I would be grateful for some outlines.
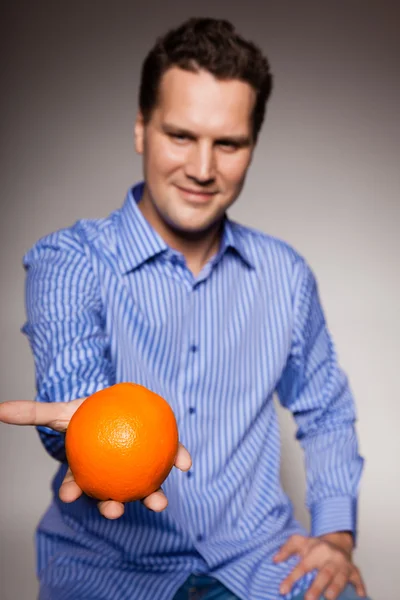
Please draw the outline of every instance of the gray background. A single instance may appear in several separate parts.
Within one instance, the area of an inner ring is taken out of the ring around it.
[[[144,2],[10,2],[2,18],[1,170],[0,270],[1,310],[1,400],[34,397],[33,363],[27,341],[18,331],[24,320],[22,255],[39,237],[83,217],[102,217],[122,204],[127,187],[142,176],[140,160],[134,153],[132,139],[140,64],[156,35],[192,15],[227,17],[265,49],[272,63],[276,84],[259,144],[243,195],[230,213],[233,217],[289,241],[308,259],[317,275],[323,302],[341,361],[349,375],[358,406],[360,443],[367,462],[361,487],[359,548],[356,555],[374,600],[398,600],[400,585],[400,570],[398,565],[400,524],[398,350],[399,328],[399,114],[400,110],[399,59],[399,11],[395,3],[381,0],[374,2],[262,2],[226,3],[206,0],[156,3],[152,0]],[[33,429],[0,425],[0,600],[30,600],[36,597],[33,538],[35,526],[50,498],[49,483],[57,464],[45,453]],[[294,428],[291,416],[280,411],[283,430],[283,480],[302,522],[309,522],[304,506],[304,476],[301,452],[293,439]]]

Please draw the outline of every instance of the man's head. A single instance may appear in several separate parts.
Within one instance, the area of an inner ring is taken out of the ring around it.
[[[266,105],[272,90],[272,78],[268,61],[257,46],[239,35],[232,24],[227,21],[208,18],[192,18],[158,39],[143,62],[139,95],[139,106],[145,122],[149,121],[159,99],[160,82],[167,70],[174,66],[192,72],[207,71],[220,81],[236,79],[247,83],[255,90],[256,98],[252,115],[252,129],[253,141],[256,142],[264,119]]]
[[[161,234],[167,229],[179,235],[193,236],[205,233],[216,225],[241,191],[264,116],[266,102],[270,94],[272,85],[268,62],[255,45],[241,38],[229,22],[210,19],[192,19],[159,39],[144,61],[140,88],[139,111],[135,129],[136,149],[143,157],[146,186],[142,206],[147,217]]]

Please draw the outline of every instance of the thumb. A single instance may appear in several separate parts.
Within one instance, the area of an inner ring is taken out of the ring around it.
[[[299,535],[295,535],[290,537],[287,541],[274,556],[273,559],[275,563],[281,562],[294,555],[299,553],[304,542],[304,537]]]
[[[175,460],[174,466],[183,471],[187,471],[191,468],[192,464],[192,460],[190,454],[186,448],[184,447],[182,443],[179,443],[178,451]]]
[[[0,422],[22,426],[28,425],[39,426],[47,426],[58,431],[65,431],[72,416],[84,399],[79,399],[67,402],[44,402],[23,400],[7,401],[0,404]]]

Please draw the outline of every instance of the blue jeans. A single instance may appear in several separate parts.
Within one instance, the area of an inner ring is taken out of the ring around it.
[[[173,600],[238,600],[240,599],[214,578],[202,575],[191,575],[175,595]],[[337,600],[360,600],[360,598],[356,593],[354,587],[349,585],[338,598]],[[304,600],[304,594],[294,597],[293,600]]]

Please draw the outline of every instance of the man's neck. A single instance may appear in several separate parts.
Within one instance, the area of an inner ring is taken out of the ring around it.
[[[197,276],[208,261],[217,253],[219,248],[222,230],[222,221],[215,224],[209,229],[196,235],[192,234],[185,234],[169,227],[160,218],[156,213],[150,202],[142,198],[138,206],[143,215],[156,232],[160,235],[169,247],[181,253],[185,258],[187,268],[191,271],[194,276]]]
[[[208,236],[203,239],[194,241],[186,239],[180,240],[175,238],[168,243],[168,240],[165,240],[169,246],[182,253],[185,258],[187,268],[191,271],[194,276],[197,276],[210,259],[218,252],[220,240],[220,231],[221,227],[220,226],[212,232],[208,232]]]

